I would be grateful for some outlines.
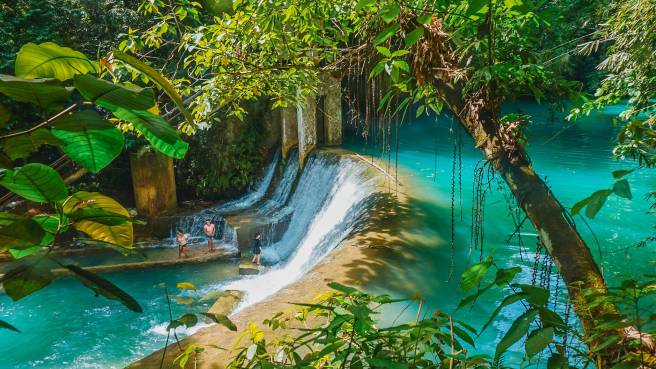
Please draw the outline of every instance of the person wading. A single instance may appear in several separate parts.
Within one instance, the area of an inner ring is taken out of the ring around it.
[[[254,263],[259,266],[260,264],[260,257],[262,249],[261,236],[262,235],[258,232],[255,236],[253,243],[253,256],[252,263]]]
[[[204,233],[206,234],[208,243],[208,252],[213,252],[214,250],[213,240],[216,233],[216,227],[214,223],[209,219],[208,219],[203,227]]]
[[[182,229],[178,229],[176,236],[176,240],[178,244],[179,248],[179,253],[178,258],[181,258],[184,253],[184,257],[188,257],[187,252],[186,254],[187,246],[187,239],[189,236],[189,234],[184,233]]]

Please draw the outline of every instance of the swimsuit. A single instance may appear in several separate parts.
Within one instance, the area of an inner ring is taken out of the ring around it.
[[[258,255],[261,254],[261,240],[257,239],[255,239],[253,247],[253,251],[252,249],[254,255]]]

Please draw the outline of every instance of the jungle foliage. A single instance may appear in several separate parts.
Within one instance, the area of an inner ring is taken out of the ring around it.
[[[82,191],[70,192],[63,178],[53,167],[40,162],[35,155],[46,145],[61,150],[61,160],[70,160],[92,173],[98,173],[115,159],[123,149],[125,138],[120,127],[137,135],[143,135],[152,147],[166,155],[179,158],[186,153],[188,146],[169,123],[153,111],[155,107],[155,92],[152,88],[115,83],[108,79],[113,61],[106,59],[99,61],[89,59],[81,52],[49,42],[39,44],[29,43],[21,48],[16,57],[14,75],[0,75],[0,93],[16,103],[23,103],[39,111],[40,120],[31,122],[16,121],[8,109],[3,110],[0,161],[0,184],[8,193],[29,202],[30,208],[25,214],[0,212],[0,252],[7,251],[21,262],[2,276],[0,280],[7,295],[15,301],[35,292],[51,283],[56,277],[53,269],[59,268],[67,270],[98,295],[118,300],[134,312],[142,312],[136,300],[102,277],[74,265],[61,263],[49,253],[59,245],[62,236],[75,230],[86,235],[81,241],[85,243],[115,249],[124,253],[133,252],[133,224],[128,211],[116,201],[99,193]],[[165,85],[169,83],[160,75],[159,83]],[[16,329],[3,321],[3,328]],[[137,63],[132,67],[138,70],[142,67]]]

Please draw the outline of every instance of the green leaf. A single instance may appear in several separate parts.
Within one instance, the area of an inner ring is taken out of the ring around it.
[[[98,73],[99,69],[96,63],[89,61],[85,55],[79,52],[66,47],[62,47],[52,42],[46,42],[38,45],[31,43],[25,44],[20,50],[17,55],[15,65],[15,70],[16,76],[23,78],[53,78],[63,81],[67,80],[78,74],[94,73]]]
[[[554,329],[553,327],[544,327],[531,332],[525,344],[525,350],[528,357],[531,358],[535,355],[541,352],[553,341]]]
[[[409,47],[417,43],[423,36],[424,32],[424,28],[423,27],[419,27],[407,34],[404,40],[405,47]]]
[[[23,79],[12,76],[0,74],[0,93],[1,93],[18,102],[27,102],[32,103],[44,109],[50,110],[56,108],[61,107],[69,98],[74,89],[62,86],[59,82],[53,79]]]
[[[189,145],[180,138],[177,131],[170,126],[168,122],[158,116],[146,111],[131,111],[120,108],[113,112],[116,117],[131,123],[137,130],[141,132],[144,136],[155,149],[164,154],[173,158],[180,159],[184,157],[188,149]]]
[[[198,321],[198,319],[195,314],[188,313],[177,319],[179,320],[188,328],[192,327],[196,325]]]
[[[463,292],[467,292],[479,285],[484,276],[492,265],[492,258],[487,256],[487,259],[483,262],[471,265],[462,273],[461,278],[461,287]]]
[[[432,13],[423,13],[417,17],[417,22],[420,24],[424,25],[429,23],[432,21],[433,15]]]
[[[129,218],[129,213],[125,208],[113,199],[98,193],[80,191],[73,194],[64,202],[63,209],[64,214],[71,217],[77,217],[73,224],[76,229],[86,234],[95,240],[101,241],[123,247],[132,247],[133,243],[133,227],[132,223],[128,221],[117,224],[109,222],[112,216],[114,219]]]
[[[546,289],[525,284],[514,284],[513,286],[521,289],[526,296],[526,300],[533,305],[538,306],[544,306],[548,301],[549,293]]]
[[[374,39],[373,42],[374,45],[378,45],[382,43],[387,40],[395,34],[397,33],[400,28],[400,24],[395,24],[391,26],[390,26],[377,35]]]
[[[132,56],[119,51],[113,51],[112,53],[113,57],[124,62],[147,76],[152,81],[169,96],[169,97],[176,105],[189,124],[193,124],[193,117],[185,107],[182,98],[170,82],[158,72],[149,66]]]
[[[467,17],[468,16],[481,12],[485,9],[487,9],[488,4],[488,0],[470,0],[469,3],[466,13]]]
[[[70,264],[64,267],[73,272],[76,277],[87,287],[95,292],[96,296],[101,295],[113,300],[117,300],[134,312],[141,313],[142,309],[138,302],[131,296],[109,281],[98,275],[75,265]]]
[[[54,276],[48,268],[42,268],[32,265],[22,265],[9,271],[4,275],[2,277],[2,284],[6,293],[13,301],[17,301],[37,291],[51,283],[55,278]]]
[[[624,198],[628,199],[632,199],[632,196],[629,183],[626,179],[623,179],[616,181],[614,185],[613,186],[613,192],[617,195]]]
[[[53,135],[46,128],[42,128],[27,134],[25,134],[8,138],[3,141],[4,150],[12,161],[26,158],[31,154],[38,151],[42,145],[48,145],[59,146],[63,142]]]
[[[237,327],[236,326],[227,316],[220,314],[206,313],[202,313],[216,323],[224,326],[230,330],[233,331],[237,331]]]
[[[613,177],[616,179],[618,179],[633,172],[635,170],[633,169],[629,170],[617,170],[612,172]]]
[[[572,212],[571,210],[572,215],[577,215],[580,211],[582,209],[591,201],[591,197],[588,197],[578,202],[572,207]]]
[[[147,110],[151,108],[155,105],[155,96],[153,90],[149,88],[144,88],[130,87],[112,83],[112,82],[89,75],[82,75],[74,77],[74,85],[84,98],[88,100],[93,101],[98,105],[111,111],[115,111],[118,107],[129,110]]]
[[[92,110],[83,110],[60,118],[53,125],[52,134],[66,144],[61,148],[71,159],[93,173],[97,173],[111,163],[121,153],[124,142],[124,137],[121,131],[105,120],[96,112]]]
[[[618,363],[612,366],[610,369],[636,369],[640,367],[641,363],[638,361],[627,361],[619,363]]]
[[[22,197],[28,200],[36,202],[44,202],[62,200],[68,195],[68,191],[64,182],[57,171],[46,165],[38,163],[31,163],[15,170],[7,170],[5,176],[0,181],[0,185]]]
[[[527,296],[522,293],[517,293],[519,294],[514,294],[506,296],[489,317],[487,322],[485,323],[480,332],[484,332],[494,320],[503,308],[514,303],[523,299]]]
[[[20,330],[19,330],[12,325],[2,320],[0,320],[0,329],[6,329],[21,333]]]
[[[395,20],[398,16],[400,12],[400,6],[396,3],[393,2],[386,5],[386,6],[381,9],[379,13],[384,22],[389,23]]]
[[[59,228],[59,220],[57,216],[51,215],[37,215],[33,217],[32,216],[32,220],[39,224],[42,229],[47,232],[53,234],[57,232]]]
[[[372,358],[366,358],[366,360],[372,368],[395,369],[407,369],[409,364],[405,363],[400,363],[390,360],[386,358],[381,358],[376,357]]]
[[[407,62],[403,60],[394,60],[393,65],[394,66],[400,70],[402,70],[406,72],[410,72],[410,68]]]
[[[391,53],[389,49],[385,47],[381,46],[376,46],[376,48],[379,52],[381,54],[386,57],[390,57],[391,55]]]
[[[612,192],[611,190],[601,190],[594,192],[591,196],[590,200],[586,207],[585,215],[590,218],[594,218],[605,202],[607,198]]]
[[[44,247],[40,246],[34,246],[24,249],[9,249],[9,252],[15,260],[17,260],[31,255],[40,251],[44,250]]]
[[[528,329],[535,318],[539,311],[538,309],[530,309],[523,314],[514,321],[509,329],[497,345],[495,355],[497,358],[527,333]]]
[[[558,354],[553,354],[548,360],[547,364],[547,368],[550,369],[568,369],[569,365],[566,358]]]
[[[361,291],[359,291],[355,288],[348,286],[346,286],[337,282],[330,282],[329,284],[328,282],[328,287],[348,295],[358,294]]]
[[[176,286],[177,288],[185,290],[191,290],[196,291],[196,289],[195,285],[189,282],[180,282],[176,284]]]
[[[495,281],[494,283],[498,286],[502,286],[506,284],[511,282],[517,274],[521,272],[521,267],[512,267],[510,268],[506,268],[498,269],[496,273]]]
[[[39,244],[45,233],[38,223],[31,219],[6,212],[0,212],[0,252],[10,249],[26,249]]]
[[[376,0],[359,0],[356,5],[355,9],[358,10],[360,10],[373,4],[376,3]]]
[[[9,110],[2,104],[0,104],[0,128],[4,127],[6,123],[8,123],[11,118],[11,115]]]

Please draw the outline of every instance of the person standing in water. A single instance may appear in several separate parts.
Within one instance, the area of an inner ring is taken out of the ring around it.
[[[204,233],[206,234],[208,242],[208,252],[213,252],[214,250],[213,239],[215,235],[216,231],[216,227],[214,223],[209,219],[207,219],[205,224],[203,227]]]
[[[254,239],[253,244],[253,256],[252,263],[253,263],[259,266],[260,264],[260,255],[262,250],[261,237],[261,233],[257,232]]]
[[[184,233],[182,229],[178,229],[177,231],[176,238],[179,248],[179,253],[178,258],[181,258],[184,253],[184,257],[188,257],[187,252],[186,254],[187,244],[187,239],[189,236],[189,234]]]

